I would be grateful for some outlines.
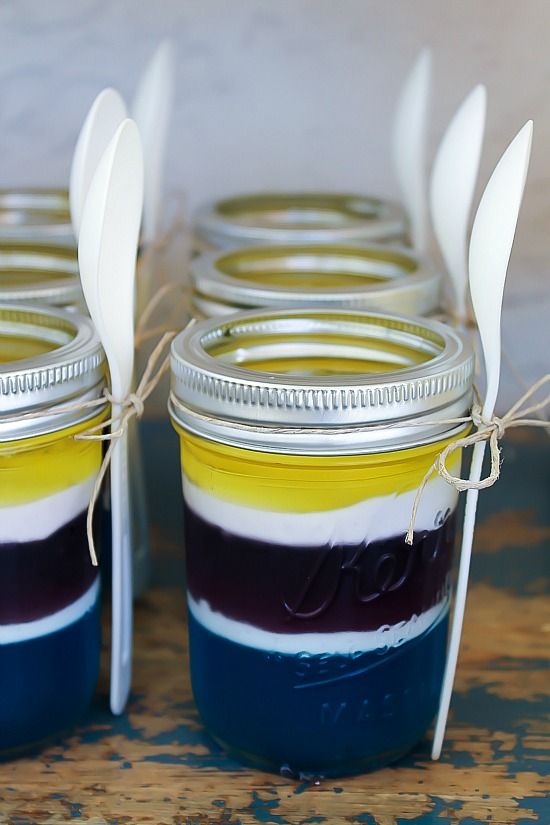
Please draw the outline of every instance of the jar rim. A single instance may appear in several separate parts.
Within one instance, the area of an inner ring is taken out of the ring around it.
[[[295,450],[318,452],[375,450],[438,439],[457,426],[444,423],[465,414],[471,404],[474,357],[470,345],[459,332],[436,321],[385,313],[347,310],[290,310],[242,312],[225,319],[193,322],[172,341],[170,413],[176,422],[196,433],[233,443],[254,443],[254,449]]]
[[[320,307],[362,309],[378,309],[422,315],[434,311],[439,303],[440,275],[411,250],[403,246],[323,244],[257,245],[201,254],[192,261],[193,305],[205,316],[221,315],[247,308]],[[291,277],[296,283],[288,283]]]
[[[4,239],[0,238],[0,302],[36,303],[62,307],[77,304],[82,304],[84,300],[79,277],[78,259],[76,249],[66,245],[45,243],[22,239]],[[18,283],[19,273],[24,274],[23,282]],[[3,278],[8,275],[8,284]]]
[[[78,313],[34,305],[0,303],[0,338],[5,337],[11,341],[38,347],[39,352],[10,360],[4,359],[0,362],[0,441],[10,441],[54,432],[98,415],[98,407],[57,411],[76,402],[99,398],[105,385],[105,357],[97,334],[90,319]]]
[[[404,210],[394,202],[362,194],[314,191],[308,192],[281,192],[248,193],[215,201],[204,205],[196,214],[195,231],[200,238],[216,247],[223,247],[255,243],[344,242],[385,240],[402,236],[408,227]]]
[[[0,238],[11,238],[32,240],[39,239],[51,239],[55,241],[74,245],[74,237],[70,214],[68,190],[64,188],[50,187],[8,187],[0,189]]]

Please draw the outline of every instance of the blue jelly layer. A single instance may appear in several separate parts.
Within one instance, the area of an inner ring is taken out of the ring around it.
[[[420,636],[395,648],[349,655],[320,655],[272,653],[232,642],[204,628],[190,613],[189,624],[191,675],[195,700],[206,728],[225,747],[244,761],[269,769],[297,775],[333,776],[376,768],[393,761],[408,751],[422,738],[436,713],[445,662],[448,614]]]
[[[89,706],[98,679],[101,634],[100,629],[100,599],[76,622],[55,632],[22,642],[0,645],[0,757],[8,757],[10,750],[29,746],[73,726],[82,716]]]

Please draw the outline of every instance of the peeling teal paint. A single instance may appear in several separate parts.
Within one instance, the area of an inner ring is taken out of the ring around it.
[[[278,799],[263,800],[255,790],[252,795],[252,800],[249,806],[243,809],[251,814],[258,823],[273,823],[276,825],[295,825],[291,821],[280,815],[272,812],[278,808],[280,803]]]

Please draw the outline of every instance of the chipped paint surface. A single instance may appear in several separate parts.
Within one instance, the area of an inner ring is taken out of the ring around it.
[[[502,481],[480,497],[480,524],[473,561],[473,577],[451,721],[441,762],[431,763],[427,740],[396,766],[358,777],[315,783],[300,783],[245,768],[228,758],[204,733],[194,707],[186,670],[185,620],[178,527],[173,516],[155,523],[156,559],[155,586],[137,608],[133,695],[126,714],[115,719],[108,711],[107,681],[104,675],[91,714],[79,729],[47,747],[40,754],[0,765],[0,825],[55,825],[73,821],[96,825],[330,825],[337,823],[376,825],[550,825],[550,599],[550,443],[546,438],[523,437],[505,448]],[[180,513],[178,466],[175,441],[166,426],[146,424],[158,463],[152,467],[153,513],[161,490],[173,494],[171,505],[159,501],[160,512]]]

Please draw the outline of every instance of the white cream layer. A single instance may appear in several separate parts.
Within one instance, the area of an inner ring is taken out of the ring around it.
[[[259,509],[218,499],[193,484],[183,475],[183,494],[188,505],[198,516],[222,529],[242,537],[289,546],[331,546],[335,544],[359,544],[365,540],[372,541],[407,533],[416,491],[412,490],[401,494],[367,498],[363,501],[344,508],[304,513],[277,512]],[[433,530],[440,525],[442,515],[455,509],[458,496],[457,490],[437,475],[427,483],[422,495],[415,522],[415,530]]]
[[[295,654],[304,653],[316,655],[327,654],[347,655],[398,647],[420,635],[445,617],[449,608],[449,598],[445,598],[436,605],[418,616],[414,615],[408,620],[392,625],[385,625],[374,631],[340,631],[332,633],[323,633],[281,634],[257,628],[253,625],[228,618],[219,612],[213,611],[205,600],[195,601],[188,592],[188,606],[195,619],[206,629],[215,634],[235,643],[265,651],[286,654]]]
[[[89,610],[93,607],[99,596],[99,576],[88,590],[73,603],[54,613],[34,621],[16,624],[0,625],[0,645],[24,642],[38,638],[66,628],[78,620]]]
[[[0,508],[0,543],[36,541],[46,538],[87,508],[95,480],[95,474],[84,481],[49,496],[22,504]]]

